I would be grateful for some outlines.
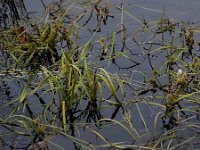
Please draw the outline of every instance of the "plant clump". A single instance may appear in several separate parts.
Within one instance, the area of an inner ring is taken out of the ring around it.
[[[126,10],[124,5],[115,5],[110,1],[68,1],[53,3],[47,6],[43,3],[47,14],[41,21],[36,23],[30,19],[24,20],[0,31],[1,65],[0,78],[1,93],[6,97],[1,99],[2,103],[0,114],[1,147],[9,149],[45,149],[50,148],[65,149],[55,141],[61,138],[64,142],[72,144],[75,149],[95,149],[102,148],[125,149],[170,149],[195,148],[199,146],[199,123],[200,101],[199,97],[200,91],[199,86],[200,62],[199,43],[198,38],[200,29],[198,24],[192,24],[169,18],[164,15],[159,20],[152,22],[142,21]],[[139,22],[141,26],[133,33],[128,30],[124,21],[126,15],[132,18],[134,22]],[[120,16],[119,26],[111,32],[104,35],[104,29],[116,19],[116,15]],[[117,140],[109,135],[112,131],[121,136]],[[111,13],[114,8],[119,14]],[[89,141],[84,135],[91,135]]]

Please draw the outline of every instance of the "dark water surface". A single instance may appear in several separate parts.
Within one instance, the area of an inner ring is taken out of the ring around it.
[[[141,25],[143,25],[143,21],[152,22],[160,19],[164,14],[167,18],[184,20],[185,22],[196,23],[200,21],[199,11],[200,7],[200,0],[126,0],[110,0],[110,13],[113,14],[114,18],[109,18],[106,26],[102,26],[102,30],[95,36],[96,40],[100,37],[109,35],[120,29],[121,15],[120,11],[115,7],[123,5],[124,9],[128,13],[124,15],[123,23],[127,31],[127,35],[137,35]],[[99,65],[103,67],[113,74],[117,73],[128,78],[136,83],[140,83],[142,86],[143,77],[137,70],[146,72],[147,77],[152,77],[151,68],[148,60],[141,56],[141,49],[127,36],[127,47],[134,53],[139,55],[128,54],[136,61],[142,63],[132,68],[133,62],[125,59],[117,59],[115,64],[103,62]],[[144,104],[138,104],[138,106],[130,104],[131,105],[126,104],[129,109],[135,129],[137,129],[139,133],[144,133],[144,136],[136,144],[144,143],[153,137],[152,133],[155,129],[153,125],[155,116],[158,115],[161,110],[152,108],[148,105]],[[121,142],[125,142],[124,145],[134,143],[133,139],[130,136],[122,127],[116,126],[112,126],[99,130],[99,131],[105,138],[114,143]],[[57,2],[59,1],[48,0],[44,0],[43,3],[39,0],[26,0],[24,2],[27,13],[35,22],[44,17],[45,12],[49,11],[44,9],[44,5],[47,6],[53,2]],[[68,150],[75,149],[76,145],[69,141],[63,136],[58,135],[49,137],[52,142],[48,144],[50,150],[55,150],[60,148]],[[77,137],[82,136],[80,138],[90,143],[99,145],[105,143],[85,127],[81,127],[77,133],[75,127],[75,136]],[[20,84],[24,85],[23,81],[16,81],[18,83],[8,82],[8,86],[13,87],[9,90],[12,92],[11,97],[13,97],[21,92]],[[82,30],[80,34],[80,45],[83,45],[88,40],[91,33],[86,30]],[[153,58],[153,64],[156,68],[160,68],[166,59],[163,55],[159,55],[159,57]],[[36,104],[33,100],[37,98],[32,97],[30,100],[30,108],[37,114],[43,113],[38,109],[34,109],[39,107],[40,103]],[[114,107],[111,109],[106,109],[100,114],[105,118],[111,118],[116,108]],[[141,42],[153,39],[150,34],[139,35],[141,36],[136,36],[138,41]],[[127,99],[134,101],[137,98],[142,100],[145,97],[139,97],[134,98],[134,92],[132,92],[130,88],[127,88],[128,92]],[[87,28],[94,29],[96,26],[96,18],[92,17],[90,22],[87,24]],[[74,17],[85,10],[79,8],[74,5],[72,10]],[[161,133],[165,129],[161,129],[163,124],[160,118],[158,120],[157,126],[158,134]],[[148,132],[144,127],[138,108],[142,109],[142,114],[148,127]],[[122,116],[122,112],[121,108],[114,119],[119,120],[123,120]],[[121,40],[121,36],[116,36],[120,44],[116,44],[116,48],[120,50],[122,46]],[[98,130],[94,123],[92,120],[90,127]],[[10,99],[12,98],[3,96],[0,98],[1,102],[6,99]],[[7,84],[1,90],[2,94],[6,92]],[[91,56],[100,54],[100,52],[91,52]],[[98,50],[99,48],[97,43],[93,48]],[[86,18],[81,21],[80,24],[84,24]],[[163,85],[168,79],[163,78]],[[161,92],[158,91],[157,95],[163,96]],[[4,116],[6,111],[10,112],[11,110],[4,109]],[[82,106],[85,107],[88,105],[83,102]],[[145,96],[152,98],[152,94],[147,95]],[[1,127],[0,132],[5,132]],[[86,120],[83,117],[83,120],[79,122],[83,122]],[[96,148],[99,149],[108,149],[106,148]],[[131,69],[124,69],[129,67]],[[90,61],[93,61],[92,57]]]
[[[111,4],[118,4],[116,5],[122,4],[126,7],[127,11],[134,15],[138,17],[145,16],[143,17],[147,16],[147,19],[156,19],[162,15],[164,9],[166,14],[170,17],[178,19],[182,19],[187,21],[191,21],[198,22],[199,20],[199,16],[197,15],[199,11],[199,6],[200,2],[197,0],[190,0],[192,1],[184,0],[176,0],[172,1],[166,0],[159,1],[161,0],[150,0],[152,1],[144,0],[123,0],[125,1],[117,0],[110,0]],[[24,2],[28,11],[29,12],[36,13],[35,16],[40,16],[42,15],[44,11],[42,3],[40,0],[30,1],[32,0],[28,0]],[[58,2],[58,0],[44,0],[43,2],[47,5],[52,2]]]

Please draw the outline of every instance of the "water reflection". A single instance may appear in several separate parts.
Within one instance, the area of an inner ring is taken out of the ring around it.
[[[5,28],[11,25],[18,25],[21,18],[22,19],[27,17],[27,13],[26,8],[24,4],[23,0],[1,0],[0,5],[0,12],[1,16],[0,17],[0,24],[1,28]]]
[[[5,33],[1,39],[2,45],[1,62],[7,62],[1,66],[2,72],[1,90],[2,96],[1,102],[5,104],[1,108],[1,141],[3,149],[67,149],[69,144],[71,149],[94,149],[111,147],[117,149],[148,149],[165,148],[178,146],[191,148],[187,141],[194,143],[198,142],[195,138],[199,138],[198,132],[199,116],[199,50],[195,31],[199,29],[198,25],[185,23],[178,20],[168,19],[164,14],[160,20],[148,23],[144,17],[139,22],[143,25],[134,32],[130,30],[128,25],[123,21],[125,5],[120,4],[115,7],[113,3],[99,1],[95,2],[66,3],[54,3],[48,6],[44,3],[44,9],[48,10],[44,20],[39,23],[33,23],[22,26],[19,24],[22,14],[27,14],[23,1],[2,1],[1,6],[7,8],[2,10],[5,19],[1,21],[2,28],[13,27]],[[120,20],[121,26],[116,25],[117,31],[110,27],[115,18]],[[100,66],[112,72],[111,77],[107,74],[99,71]],[[91,42],[82,47],[84,39],[90,39],[93,35]],[[16,44],[15,51],[9,55],[12,47],[8,42]],[[70,5],[73,9],[65,16],[62,15]],[[64,18],[63,25],[59,24],[58,18]],[[88,60],[78,62],[83,55]],[[89,51],[85,56],[83,52],[85,49]],[[88,68],[87,64],[91,65],[92,69]],[[63,102],[67,106],[63,109]],[[108,75],[108,79],[102,78]],[[6,114],[2,111],[6,108]],[[181,69],[182,73],[177,72]],[[89,72],[84,73],[85,69]],[[113,66],[117,67],[115,71]],[[112,11],[116,11],[115,15]]]

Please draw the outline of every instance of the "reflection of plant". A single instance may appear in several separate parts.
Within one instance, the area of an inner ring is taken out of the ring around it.
[[[174,149],[182,146],[189,141],[192,141],[194,137],[199,137],[196,133],[197,125],[193,119],[199,116],[199,72],[200,64],[198,52],[195,47],[198,43],[195,38],[195,34],[198,34],[199,29],[188,24],[171,19],[167,19],[163,16],[160,21],[149,23],[145,23],[140,33],[150,34],[150,41],[138,42],[136,37],[132,38],[135,43],[142,49],[141,55],[137,53],[139,63],[135,61],[131,51],[133,43],[129,44],[127,31],[123,22],[124,13],[128,14],[137,21],[141,23],[141,21],[128,13],[122,5],[116,8],[122,12],[121,25],[119,32],[114,31],[111,35],[98,37],[97,35],[101,28],[103,23],[106,25],[108,17],[112,17],[109,11],[109,4],[107,0],[104,6],[100,0],[95,3],[90,2],[86,3],[67,2],[59,6],[59,9],[54,12],[50,12],[50,17],[38,24],[26,24],[5,30],[0,33],[0,41],[2,46],[1,57],[2,68],[1,73],[3,80],[7,80],[7,76],[11,77],[11,81],[17,81],[22,89],[19,88],[18,96],[1,107],[7,107],[12,104],[14,104],[13,110],[5,117],[0,117],[0,124],[14,135],[23,137],[28,139],[24,148],[28,148],[36,146],[46,148],[50,143],[59,148],[53,140],[58,134],[63,136],[74,143],[76,148],[95,149],[95,146],[83,140],[82,135],[83,130],[89,131],[106,144],[99,145],[99,147],[151,149]],[[115,142],[105,136],[101,130],[114,129],[121,131],[128,137],[129,141]],[[85,29],[92,15],[95,10],[98,24],[95,30],[89,30],[91,37],[82,37],[88,40],[83,44],[80,35]],[[81,7],[91,7],[91,13],[85,24],[81,26],[80,23],[87,13],[85,11],[77,15],[71,15],[70,10],[75,4]],[[111,62],[119,68],[134,72],[130,77],[128,73],[121,75],[109,72],[107,68],[102,67],[105,64],[111,64]],[[133,71],[132,68],[140,64],[143,60],[147,60],[150,67],[147,64],[146,70],[140,70]],[[131,62],[130,67],[122,67],[116,63],[118,58],[122,58]],[[186,131],[186,128],[196,134],[188,139],[181,135],[182,131]],[[118,33],[121,33],[122,42],[122,49],[118,50],[117,40]],[[135,74],[142,75],[142,79],[132,80]],[[3,134],[2,141],[8,145],[5,141]],[[160,127],[165,129],[160,131]],[[154,111],[155,115],[150,114]],[[15,145],[15,141],[11,144]],[[126,74],[128,78],[124,77]]]
[[[8,56],[1,61],[6,63],[1,72],[2,76],[13,76],[13,81],[18,80],[23,87],[21,91],[19,90],[18,96],[8,104],[15,104],[13,111],[8,114],[8,118],[1,118],[1,125],[5,125],[8,130],[12,130],[16,136],[20,135],[28,139],[25,147],[40,145],[47,145],[51,140],[55,134],[62,134],[77,145],[89,149],[90,145],[86,142],[74,137],[79,128],[76,128],[74,124],[85,119],[86,123],[96,122],[102,118],[101,112],[107,104],[110,107],[114,106],[119,107],[123,106],[121,102],[125,99],[124,81],[119,77],[108,72],[104,69],[100,67],[99,63],[90,62],[89,54],[95,42],[93,42],[96,31],[85,44],[79,46],[79,33],[80,28],[77,23],[83,16],[83,14],[72,20],[73,24],[65,24],[65,20],[69,11],[75,3],[71,3],[64,12],[61,17],[54,18],[51,23],[44,22],[35,25],[25,24],[18,27],[13,27],[0,33],[0,39],[3,46],[2,55]],[[115,40],[115,34],[114,32],[111,43],[113,52]],[[119,87],[123,96],[117,93]],[[28,132],[19,132],[25,128]],[[105,97],[111,95],[109,99]],[[103,92],[108,90],[108,92]]]
[[[1,7],[0,5],[0,26],[3,27],[8,27],[12,25],[18,25],[22,15],[25,15],[26,12],[27,14],[26,10],[23,0],[14,0],[16,1],[8,0],[2,0],[0,3]],[[23,16],[26,17],[28,16]]]
[[[162,119],[164,126],[163,126],[167,131],[166,133],[159,135],[162,137],[158,140],[152,143],[163,144],[170,144],[166,147],[173,147],[172,142],[179,141],[179,140],[183,142],[174,147],[180,147],[189,140],[194,140],[185,138],[179,139],[180,131],[186,130],[192,130],[193,135],[197,134],[193,130],[193,128],[187,127],[197,124],[189,117],[199,116],[199,96],[200,90],[198,86],[199,80],[199,67],[200,69],[199,61],[200,61],[198,52],[195,48],[198,42],[196,40],[194,35],[199,33],[199,27],[193,27],[187,24],[187,25],[182,22],[173,23],[173,30],[168,30],[169,22],[164,22],[165,18],[162,18],[163,20],[157,24],[158,28],[153,26],[152,25],[152,29],[149,25],[150,31],[155,35],[155,39],[150,40],[155,42],[156,48],[150,48],[147,53],[152,73],[152,77],[149,79],[147,79],[147,85],[143,91],[138,94],[143,95],[153,90],[153,95],[156,99],[160,99],[160,102],[153,102],[145,101],[145,103],[150,104],[156,107],[165,108],[165,111],[162,112]],[[154,57],[160,57],[164,58],[163,62],[158,65],[154,62]],[[187,125],[183,125],[186,123],[186,120],[190,120]],[[153,45],[154,43],[149,43]],[[159,45],[156,43],[161,43]],[[141,46],[145,47],[146,45]]]

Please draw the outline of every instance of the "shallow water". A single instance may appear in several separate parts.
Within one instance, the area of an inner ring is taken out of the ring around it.
[[[110,12],[114,15],[114,18],[108,18],[107,25],[102,27],[102,31],[96,35],[97,40],[100,36],[105,36],[111,34],[112,32],[120,29],[120,20],[121,18],[120,11],[114,7],[123,4],[124,10],[133,15],[132,17],[124,14],[124,24],[127,31],[127,35],[135,35],[142,23],[143,19],[144,19],[148,22],[160,19],[164,14],[168,17],[176,19],[179,19],[190,22],[198,22],[200,18],[198,16],[200,1],[196,0],[189,1],[185,0],[175,0],[170,2],[166,0],[161,1],[159,0],[151,0],[151,2],[146,0],[111,0]],[[102,66],[107,69],[112,73],[117,73],[130,76],[130,72],[134,72],[136,70],[144,70],[148,73],[151,69],[148,60],[141,57],[136,56],[132,55],[133,59],[143,63],[133,68],[127,69],[119,69],[119,67],[113,64],[102,63]],[[101,133],[108,139],[112,142],[116,142],[127,141],[126,145],[127,144],[131,144],[133,142],[130,137],[122,128],[118,127],[110,127],[110,129],[103,129],[99,131]],[[24,2],[29,15],[33,16],[34,20],[43,17],[43,13],[45,12],[43,5],[40,0],[31,1],[29,0]],[[144,110],[142,113],[145,119],[148,124],[148,132],[152,132],[153,128],[152,125],[154,116],[161,110],[152,110],[149,106],[144,104],[145,105],[139,105],[139,109]],[[143,123],[138,113],[136,106],[131,106],[130,113],[132,116],[132,121],[134,125],[137,130],[144,130]],[[98,141],[95,135],[88,131],[83,128],[80,131],[81,138],[89,142],[90,143],[101,144],[105,143],[98,138]],[[59,135],[57,136],[53,136],[51,140],[57,144],[65,149],[74,149],[74,145],[63,137]],[[122,59],[117,59],[116,62],[121,68],[125,68],[134,64],[129,61],[125,61]],[[133,52],[137,54],[140,50],[137,45],[132,42],[127,40],[127,45]],[[153,61],[154,65],[159,68],[163,64],[159,63],[165,60],[160,54],[158,58],[157,56]],[[112,109],[106,110],[102,112],[102,116],[110,118],[115,110],[114,106]],[[86,43],[84,42],[89,39],[84,37],[91,34],[84,30],[80,35],[82,40],[79,45]],[[131,79],[132,80],[143,82],[143,77],[139,74],[134,74]],[[87,27],[92,29],[96,27],[96,22],[89,21]],[[139,41],[143,42],[143,39],[148,39],[150,35],[139,36]],[[121,120],[122,116],[122,110],[120,110],[115,119]],[[118,36],[119,44],[115,47],[120,50],[121,46],[121,38],[122,37]],[[129,89],[127,93],[131,93],[129,96],[130,100],[134,96],[133,92]],[[49,149],[57,149],[53,144],[49,144]],[[158,133],[161,129],[162,123],[158,123]],[[149,137],[144,137],[137,143],[142,143],[142,139],[146,141]],[[43,1],[46,5],[50,4],[50,1]],[[74,10],[77,9],[76,13],[78,14],[78,10],[82,11],[75,7],[74,6]],[[91,128],[97,129],[92,123]],[[37,104],[34,104],[32,109],[37,106]],[[41,112],[38,109],[36,113],[37,114]],[[147,74],[148,77],[152,76],[152,74]],[[94,49],[98,49],[98,46],[94,47]],[[98,55],[95,51],[93,54]],[[95,21],[95,17],[91,19]],[[87,104],[83,104],[84,108]]]

